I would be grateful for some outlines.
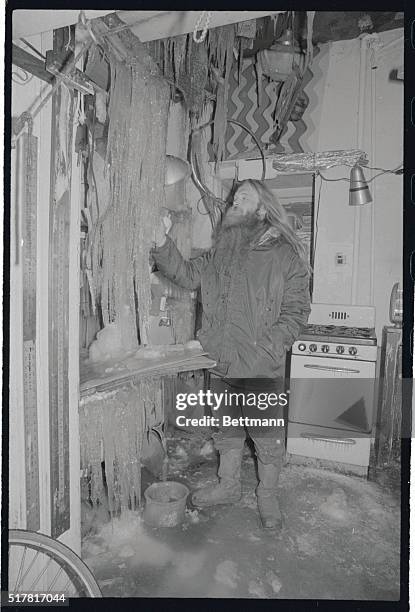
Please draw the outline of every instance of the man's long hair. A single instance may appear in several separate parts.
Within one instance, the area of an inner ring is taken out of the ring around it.
[[[309,261],[309,256],[306,248],[290,225],[287,215],[284,208],[270,189],[264,185],[264,183],[255,179],[246,179],[240,184],[249,184],[255,190],[259,197],[259,202],[264,205],[266,212],[265,220],[269,223],[271,227],[275,227],[279,232],[293,248],[304,263],[310,275],[312,271]]]

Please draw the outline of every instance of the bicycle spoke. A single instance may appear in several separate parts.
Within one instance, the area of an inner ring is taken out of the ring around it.
[[[69,594],[69,585],[72,585],[73,588],[73,585],[72,580],[70,577],[69,579],[62,589],[62,592],[66,594]]]
[[[11,590],[14,582],[14,591],[38,591],[42,587],[49,590],[64,592],[67,597],[88,596],[102,597],[100,589],[89,569],[75,553],[68,547],[44,534],[22,530],[9,530],[9,585]]]
[[[40,553],[40,551],[37,551],[31,562],[24,575],[22,579],[22,583],[24,579],[28,574],[33,565]],[[25,551],[27,550],[29,549],[25,549]]]
[[[40,580],[43,576],[52,562],[54,561],[53,558],[49,558],[47,563],[41,571],[39,575],[36,577],[31,586],[30,590],[33,590],[34,585],[38,584]]]
[[[52,591],[52,590],[56,583],[58,578],[63,571],[63,567],[59,567],[58,571],[55,577],[51,583],[48,587],[48,591]]]
[[[26,555],[27,549],[28,548],[24,548],[22,557],[19,569],[18,574],[15,585],[14,590],[16,592],[18,592],[19,589],[18,588],[20,584],[20,579],[23,567],[24,567],[24,563]]]

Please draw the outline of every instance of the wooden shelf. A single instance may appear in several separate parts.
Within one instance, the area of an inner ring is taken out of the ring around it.
[[[181,372],[205,369],[210,369],[217,363],[205,354],[197,353],[185,349],[165,356],[153,359],[142,359],[129,355],[122,359],[108,361],[98,364],[93,364],[84,358],[80,364],[80,397],[99,391],[107,390],[134,379],[150,376],[170,376]]]

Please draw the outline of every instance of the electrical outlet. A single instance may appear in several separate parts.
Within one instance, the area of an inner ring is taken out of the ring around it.
[[[346,257],[344,253],[338,252],[335,255],[335,264],[336,266],[345,265],[346,263]]]

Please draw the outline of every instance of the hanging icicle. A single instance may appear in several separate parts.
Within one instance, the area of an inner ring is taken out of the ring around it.
[[[138,337],[143,344],[147,344],[149,313],[151,298],[148,256],[152,243],[153,230],[158,220],[160,208],[164,205],[164,187],[166,140],[169,99],[169,86],[164,79],[153,74],[142,64],[133,58],[128,65],[111,57],[111,82],[107,155],[111,196],[106,215],[99,229],[94,253],[93,272],[98,293],[101,300],[102,315],[105,326],[114,322],[119,330],[121,342],[127,352],[138,348]],[[137,331],[137,312],[139,319],[139,328]]]
[[[313,28],[313,24],[315,15],[315,11],[307,11],[307,49],[306,53],[309,64],[311,64],[313,57],[313,46],[312,42]]]
[[[79,410],[81,438],[81,469],[88,471],[91,500],[94,504],[107,505],[112,515],[140,506],[141,494],[141,462],[143,441],[145,433],[160,427],[164,422],[164,412],[162,390],[159,379],[146,377],[131,384],[112,391],[97,393],[81,399]],[[106,491],[103,484],[102,461],[105,465]]]
[[[213,144],[217,161],[222,161],[225,148],[225,137],[228,109],[229,80],[234,59],[233,51],[235,42],[235,26],[233,25],[223,27],[220,31],[216,54],[218,65],[217,81],[218,81],[214,119]]]

